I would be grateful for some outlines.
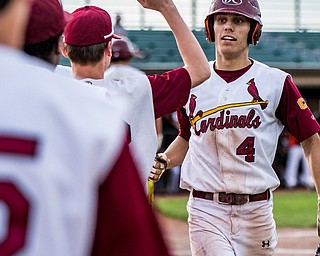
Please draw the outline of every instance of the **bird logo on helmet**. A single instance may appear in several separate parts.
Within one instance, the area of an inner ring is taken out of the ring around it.
[[[223,3],[227,5],[240,5],[242,2],[242,0],[222,0]]]
[[[205,32],[208,42],[214,42],[214,32],[213,28],[214,14],[219,13],[230,13],[242,15],[250,19],[251,21],[251,25],[250,30],[248,36],[248,44],[258,45],[257,44],[261,35],[263,24],[262,25],[261,14],[259,4],[257,0],[213,0],[211,4],[209,9],[209,13],[206,17],[205,22]]]

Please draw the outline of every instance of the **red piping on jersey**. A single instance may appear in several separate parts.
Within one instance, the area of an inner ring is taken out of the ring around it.
[[[9,136],[1,136],[0,134],[0,153],[18,154],[21,155],[33,156],[36,154],[37,142],[35,139],[26,138]]]

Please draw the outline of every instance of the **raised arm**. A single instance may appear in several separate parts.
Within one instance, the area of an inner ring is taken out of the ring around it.
[[[199,43],[182,18],[180,14],[172,0],[137,0],[144,8],[155,10],[161,13],[167,22],[173,33],[175,37],[177,45],[185,66],[184,67],[189,73],[192,82],[191,87],[195,87],[206,80],[210,77],[210,71],[207,59]]]

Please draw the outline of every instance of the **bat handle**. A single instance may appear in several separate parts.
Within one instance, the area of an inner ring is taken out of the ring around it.
[[[148,179],[148,201],[150,206],[153,207],[154,195],[154,182]]]

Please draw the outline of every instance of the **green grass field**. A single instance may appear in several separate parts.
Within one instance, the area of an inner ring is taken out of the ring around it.
[[[317,202],[317,195],[315,191],[297,190],[279,190],[274,192],[274,217],[278,227],[305,228],[311,228],[316,226]],[[188,199],[188,195],[176,196],[155,196],[155,207],[158,211],[167,216],[185,221],[187,218],[186,204]]]

